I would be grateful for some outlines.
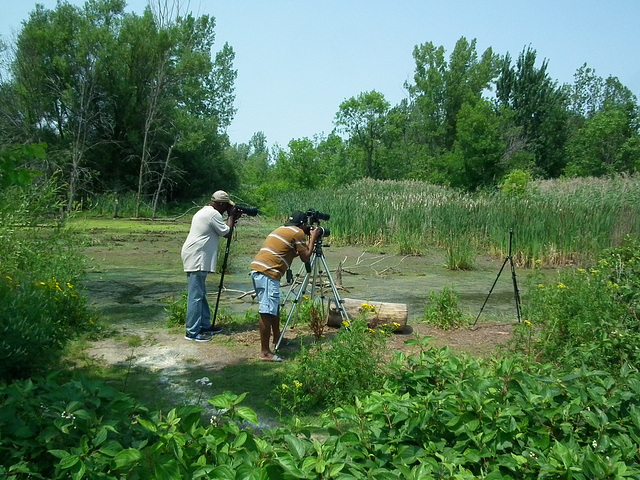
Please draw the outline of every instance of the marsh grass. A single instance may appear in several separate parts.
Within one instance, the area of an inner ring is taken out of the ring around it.
[[[397,247],[399,253],[424,253],[431,245],[451,250],[454,257],[460,253],[471,257],[471,248],[496,256],[506,256],[509,251],[509,231],[513,229],[513,257],[520,266],[531,267],[536,264],[561,265],[587,261],[594,258],[604,249],[619,245],[625,235],[640,233],[640,177],[616,177],[605,179],[588,178],[535,181],[523,196],[506,195],[500,192],[465,193],[448,188],[415,181],[379,181],[366,179],[338,189],[310,192],[292,192],[282,197],[280,205],[281,214],[304,205],[332,215],[326,226],[330,228],[332,241],[337,244],[387,245]],[[452,234],[468,241],[460,252],[451,242]]]

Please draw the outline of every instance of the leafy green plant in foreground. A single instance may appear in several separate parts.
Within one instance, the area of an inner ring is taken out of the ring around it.
[[[516,357],[489,363],[452,355],[447,349],[429,349],[429,338],[411,340],[418,354],[397,355],[383,389],[341,404],[324,415],[322,425],[297,425],[261,432],[252,429],[257,416],[240,404],[244,397],[228,393],[212,398],[213,413],[192,404],[165,412],[149,411],[128,397],[103,384],[80,379],[60,384],[52,377],[0,385],[0,476],[4,478],[72,478],[131,479],[210,478],[319,479],[324,478],[425,479],[521,479],[560,478],[580,480],[640,478],[640,409],[636,403],[640,390],[640,373],[626,364],[614,375],[600,371],[578,370],[571,372],[547,366],[533,372]]]
[[[308,412],[317,409],[321,410],[352,402],[355,397],[365,395],[382,386],[385,379],[384,364],[384,353],[389,333],[382,329],[370,329],[363,317],[349,321],[344,321],[342,327],[330,342],[317,342],[310,348],[304,348],[283,379],[281,386],[276,389],[280,404],[275,407],[280,414]]]
[[[569,366],[585,365],[589,368],[606,370],[617,369],[625,363],[638,364],[640,360],[640,324],[637,319],[640,308],[638,293],[640,285],[640,241],[629,237],[621,247],[605,251],[598,262],[590,267],[562,271],[557,276],[547,280],[534,276],[530,281],[528,301],[523,310],[526,322],[517,329],[518,347],[536,350],[541,361],[557,362]],[[533,344],[526,347],[532,328],[536,332]]]

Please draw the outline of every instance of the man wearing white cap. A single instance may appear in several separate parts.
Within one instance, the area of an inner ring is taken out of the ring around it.
[[[225,191],[219,190],[212,195],[210,203],[202,208],[193,216],[189,233],[182,247],[181,254],[184,270],[187,274],[188,292],[185,339],[193,341],[203,342],[210,341],[213,335],[221,332],[222,328],[211,324],[211,316],[208,302],[206,296],[206,279],[209,272],[215,272],[218,252],[219,237],[230,237],[234,224],[241,215]],[[226,221],[222,217],[223,212],[228,214]]]

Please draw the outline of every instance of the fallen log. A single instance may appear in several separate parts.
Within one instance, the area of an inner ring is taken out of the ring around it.
[[[364,316],[370,328],[375,328],[381,325],[388,325],[394,327],[393,331],[398,332],[402,332],[406,327],[408,315],[408,309],[406,304],[370,301],[364,300],[346,298],[342,298],[345,311],[350,320],[356,319]],[[327,325],[333,327],[340,327],[343,320],[340,311],[334,301],[330,299],[328,307]]]

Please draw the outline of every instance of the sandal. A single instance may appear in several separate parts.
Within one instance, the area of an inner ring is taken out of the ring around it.
[[[284,360],[283,358],[276,354],[274,354],[270,357],[261,357],[260,359],[261,361],[272,362],[283,362]]]

